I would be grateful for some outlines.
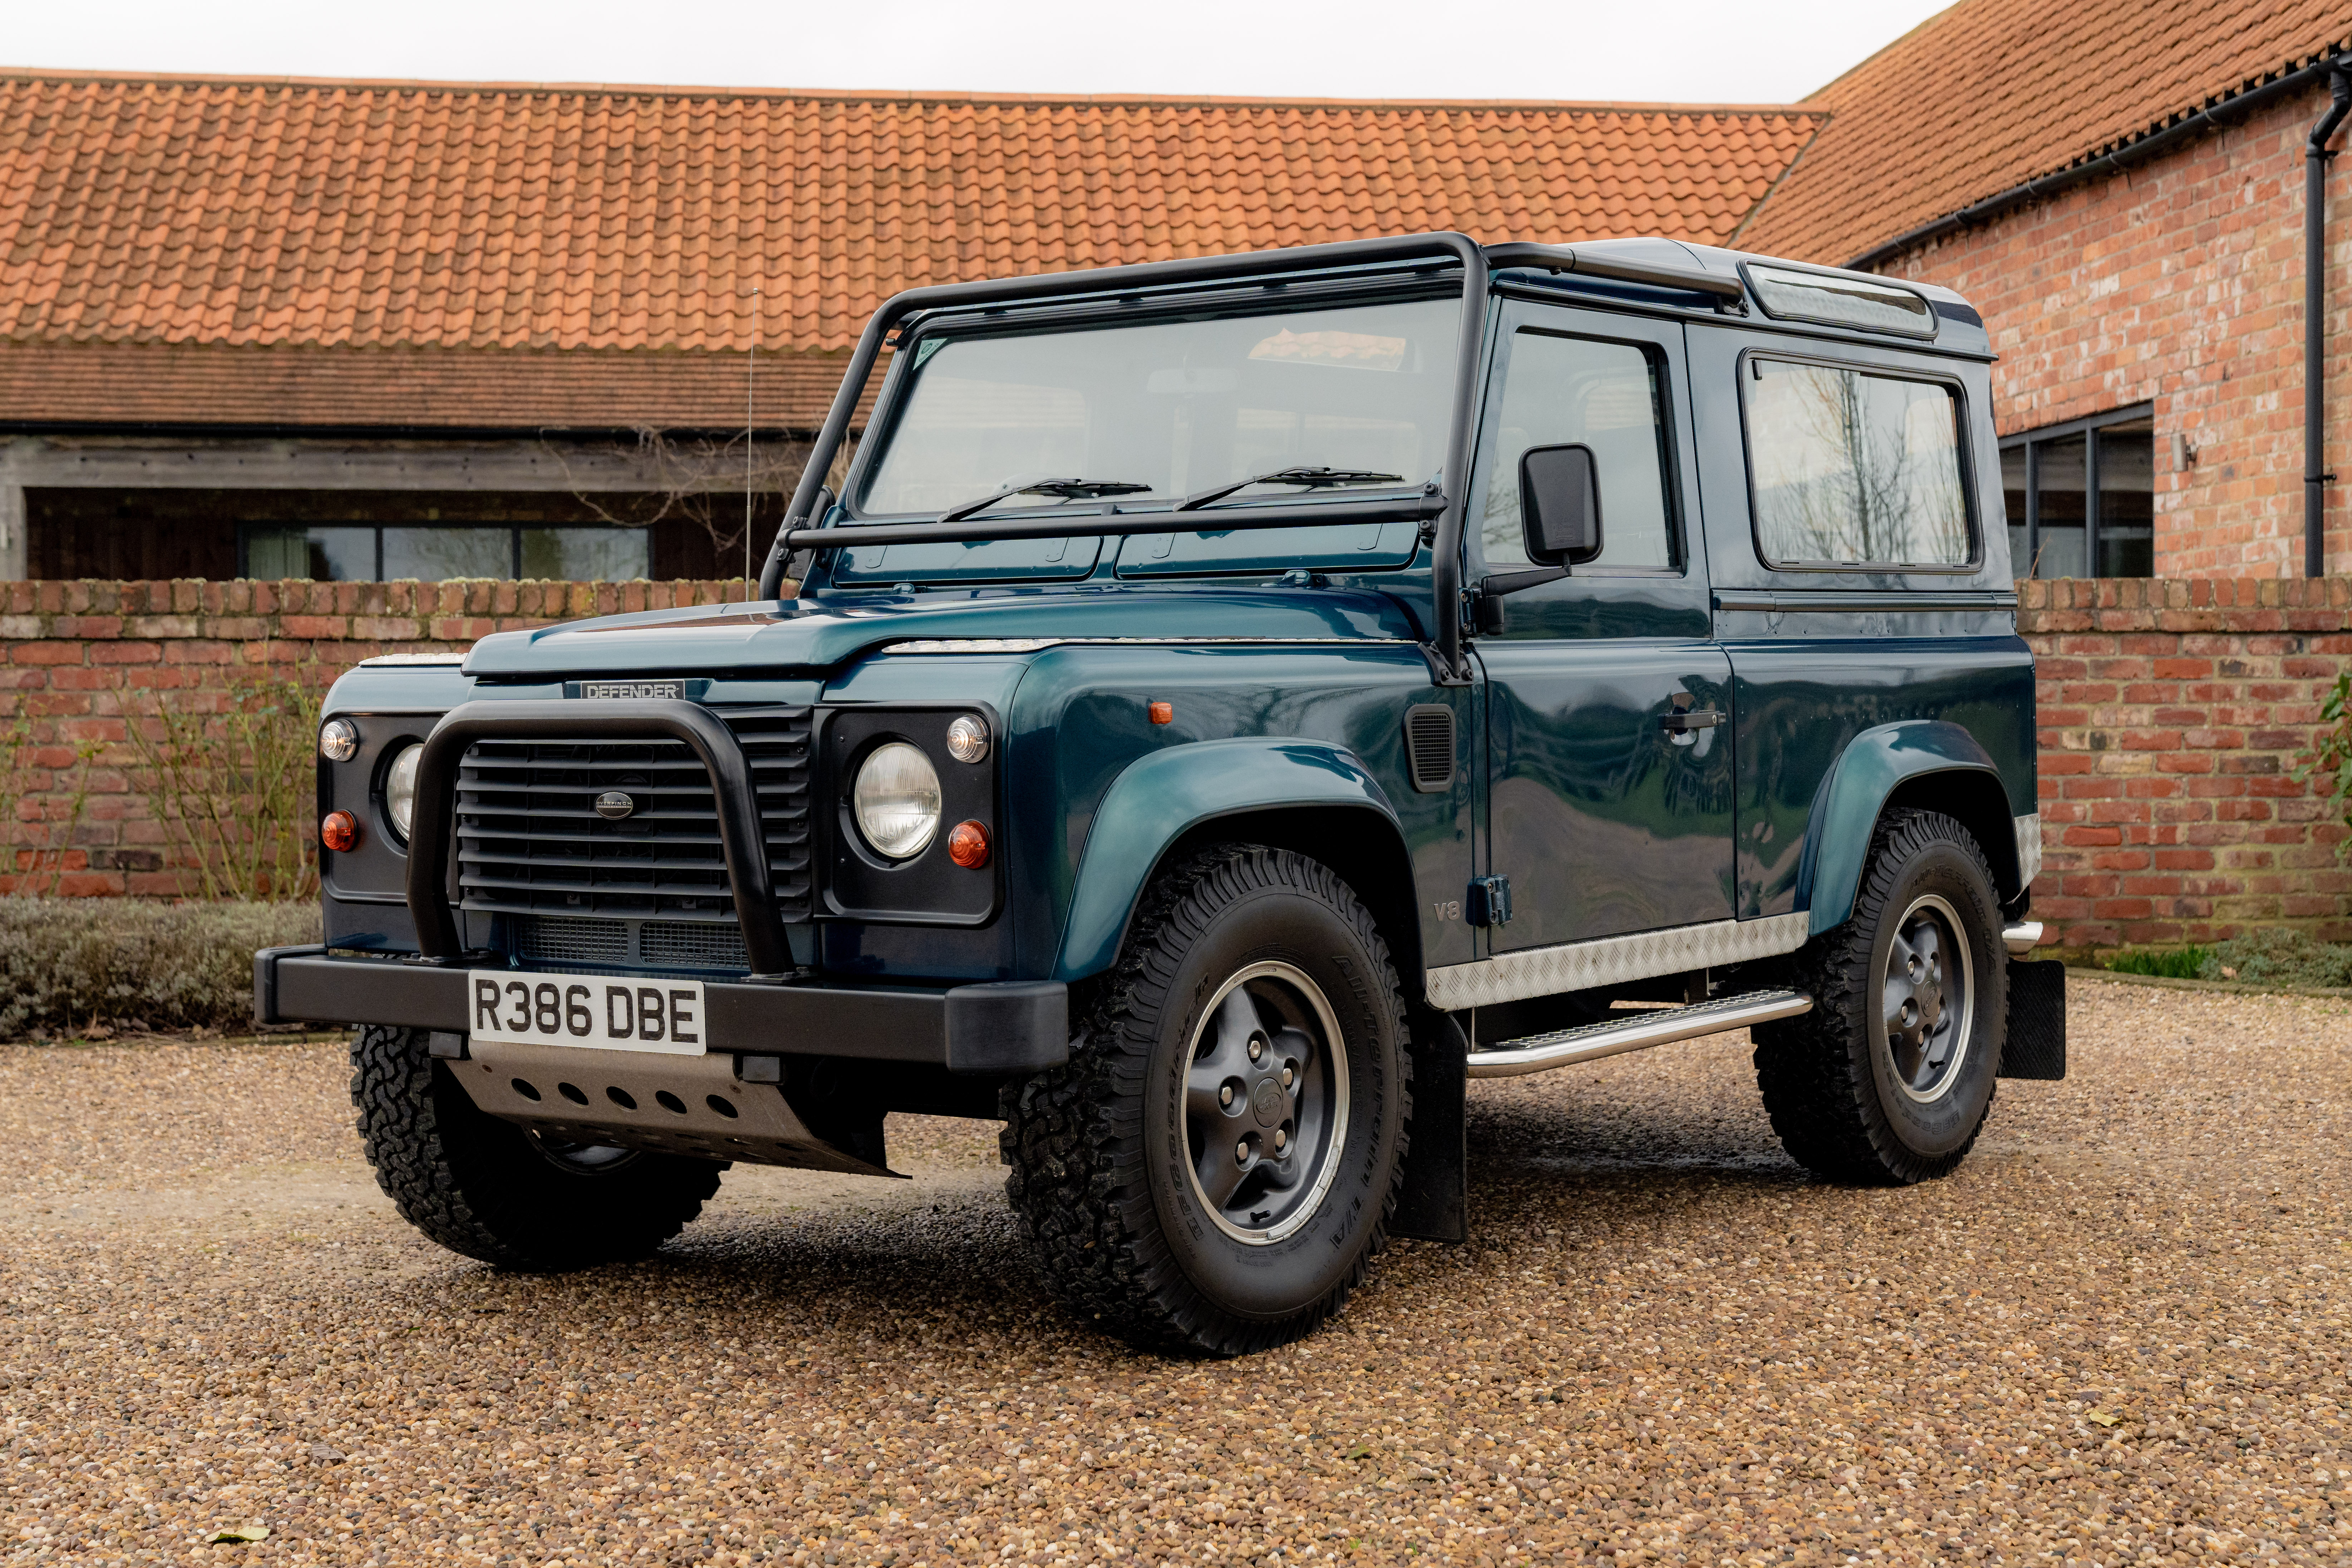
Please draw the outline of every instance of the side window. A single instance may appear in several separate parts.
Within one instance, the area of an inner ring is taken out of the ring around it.
[[[1636,345],[1520,331],[1512,341],[1499,412],[1498,437],[1481,528],[1483,559],[1487,567],[1528,566],[1521,525],[1518,460],[1530,447],[1579,443],[1592,448],[1601,500],[1602,552],[1582,573],[1611,570],[1674,571],[1679,564],[1669,515],[1663,377],[1652,354]]]
[[[1766,563],[1778,568],[1965,567],[1974,560],[1959,440],[1958,394],[1947,384],[1832,365],[1750,357],[1746,379],[1746,408],[1759,548]]]

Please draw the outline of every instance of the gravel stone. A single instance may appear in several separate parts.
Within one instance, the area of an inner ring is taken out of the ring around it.
[[[1152,1358],[1097,1335],[1045,1299],[1014,1238],[988,1123],[894,1118],[896,1183],[738,1168],[701,1219],[650,1263],[558,1278],[503,1275],[431,1247],[392,1215],[357,1152],[338,1046],[281,1044],[6,1048],[0,1068],[0,1558],[11,1563],[833,1564],[1136,1561],[1573,1563],[2330,1562],[2347,1554],[2336,1511],[2352,1476],[2346,1430],[2352,1012],[2344,1002],[2076,983],[2070,1080],[2003,1083],[1975,1154],[1949,1179],[1910,1189],[1838,1189],[1809,1180],[1774,1144],[1737,1037],[1472,1089],[1473,1242],[1393,1245],[1341,1318],[1301,1345],[1229,1362]]]

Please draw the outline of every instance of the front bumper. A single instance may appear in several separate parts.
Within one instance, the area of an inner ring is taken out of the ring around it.
[[[1057,982],[1007,982],[968,984],[941,990],[706,982],[705,1005],[713,1055],[826,1058],[935,1065],[961,1075],[1024,1076],[1067,1061],[1068,988]],[[258,1022],[383,1025],[462,1035],[468,1029],[467,968],[398,959],[333,956],[316,945],[263,950],[255,955],[255,1011]]]

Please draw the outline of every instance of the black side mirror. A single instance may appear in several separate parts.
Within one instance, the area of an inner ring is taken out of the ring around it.
[[[1578,443],[1531,447],[1521,457],[1519,468],[1523,538],[1529,560],[1546,565],[1577,565],[1593,561],[1602,550],[1602,524],[1594,455],[1589,447]]]

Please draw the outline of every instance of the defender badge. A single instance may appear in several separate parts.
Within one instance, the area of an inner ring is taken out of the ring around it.
[[[593,803],[594,809],[600,816],[612,821],[619,821],[633,814],[636,804],[631,796],[620,791],[607,791],[597,796]]]

